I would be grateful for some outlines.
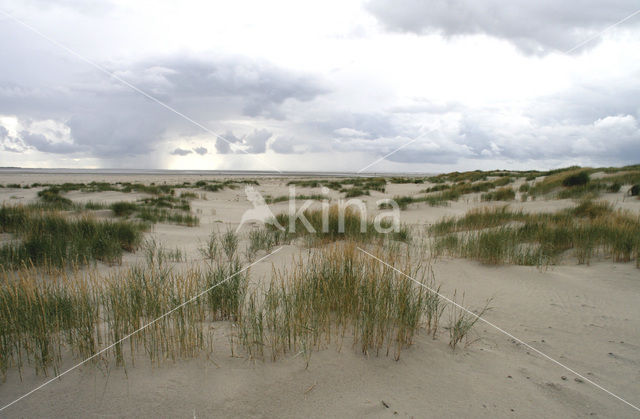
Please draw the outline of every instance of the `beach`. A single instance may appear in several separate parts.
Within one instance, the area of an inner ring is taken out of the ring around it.
[[[421,326],[399,357],[381,352],[363,353],[348,332],[341,339],[323,343],[309,353],[295,350],[277,358],[249,356],[237,348],[232,352],[228,340],[234,329],[229,320],[207,323],[212,349],[188,356],[150,361],[141,350],[121,367],[104,353],[104,361],[83,364],[2,411],[4,417],[58,416],[173,417],[523,417],[635,417],[639,412],[608,392],[638,406],[640,382],[640,284],[635,259],[624,263],[597,252],[585,263],[578,263],[570,249],[556,260],[531,267],[512,263],[485,263],[445,252],[434,254],[430,227],[447,217],[461,217],[474,209],[508,207],[519,214],[559,213],[575,207],[580,201],[542,196],[522,202],[520,188],[526,179],[514,176],[515,199],[507,201],[482,201],[482,192],[465,194],[445,205],[430,206],[427,202],[416,202],[399,212],[399,220],[412,237],[398,246],[400,253],[432,269],[439,293],[473,312],[488,308],[458,346],[451,348],[447,320],[456,313],[450,304],[443,310],[440,330],[432,335]],[[289,182],[323,178],[316,176],[236,176],[203,174],[39,173],[2,173],[0,183],[25,185],[104,182],[155,185],[189,185],[175,189],[175,196],[191,191],[190,212],[199,219],[197,225],[188,226],[159,221],[143,233],[145,239],[153,238],[163,247],[180,255],[172,265],[177,272],[202,263],[202,248],[212,232],[238,231],[238,252],[243,266],[249,266],[249,289],[265,288],[277,270],[287,271],[326,244],[299,238],[249,253],[249,232],[264,227],[259,219],[242,222],[244,212],[253,208],[245,188],[259,192],[273,214],[288,213],[292,201],[268,202],[291,193]],[[104,208],[95,210],[91,216],[103,220],[117,219],[108,206],[121,201],[135,202],[151,195],[141,192],[70,190],[60,194],[75,204],[100,203]],[[390,209],[379,208],[380,200],[419,195],[437,183],[394,183],[387,179],[383,192],[372,189],[360,197],[369,220]],[[26,366],[20,370],[10,366],[0,386],[0,405],[6,405],[50,379]],[[618,192],[602,192],[597,202],[607,202],[614,211],[623,210],[637,218],[640,213],[640,201],[628,196],[626,185]],[[1,187],[0,200],[4,205],[26,205],[39,201],[38,193],[48,186],[21,188]],[[119,263],[97,262],[77,269],[107,273],[144,263],[146,254],[140,251],[124,252]],[[340,190],[297,184],[293,196],[321,195],[331,205],[347,200]],[[199,180],[222,182],[232,179],[237,187],[210,191],[194,186]],[[65,371],[83,360],[65,348],[58,371]],[[316,199],[308,205],[311,210],[323,208],[321,200]],[[10,234],[3,234],[3,244],[15,239]],[[243,184],[240,178],[256,182]],[[296,199],[298,209],[304,202]],[[338,181],[344,177],[326,177]]]

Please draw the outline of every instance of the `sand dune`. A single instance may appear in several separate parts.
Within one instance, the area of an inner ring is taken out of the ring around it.
[[[86,365],[64,376],[2,412],[3,417],[67,416],[142,417],[600,417],[637,417],[638,411],[485,324],[479,323],[472,332],[473,344],[452,351],[442,330],[436,340],[422,333],[397,361],[387,356],[363,356],[346,341],[340,349],[333,345],[312,354],[308,369],[301,356],[290,356],[275,362],[232,357],[228,347],[228,322],[214,325],[215,349],[211,355],[152,366],[142,357],[128,368]],[[442,257],[431,263],[444,296],[464,295],[464,305],[477,310],[491,297],[491,309],[484,318],[633,404],[640,405],[640,274],[634,263],[614,263],[610,260],[594,260],[589,267],[571,260],[543,269],[521,266],[488,266],[472,261]],[[170,248],[180,248],[190,260],[198,257],[198,248],[212,229],[236,228],[244,211],[250,207],[242,189],[206,192],[206,200],[195,199],[191,209],[200,219],[200,225],[192,228],[159,223],[148,233]],[[401,219],[415,234],[444,216],[463,215],[469,208],[487,205],[473,193],[444,208],[417,204],[402,212]],[[0,406],[8,403],[45,381],[28,369],[21,376],[12,368],[0,386]],[[281,252],[251,268],[253,283],[267,281],[273,267],[286,267],[295,255],[309,251],[300,243],[286,246]],[[52,178],[24,173],[5,177],[1,183],[118,181],[125,177],[92,175],[56,175]],[[374,192],[364,199],[370,217],[380,212],[374,203],[383,197],[416,194],[425,185],[391,184],[384,193]],[[136,200],[141,194],[113,192],[70,192],[67,196],[75,202]],[[540,200],[511,204],[528,212],[554,211],[576,205],[570,200]],[[0,189],[0,202],[25,203],[35,200],[37,189]],[[257,189],[267,196],[287,195],[286,178],[261,178]],[[154,176],[126,176],[127,181],[170,183],[199,180],[197,176]],[[625,199],[622,193],[603,195],[614,205],[640,214],[640,201]],[[126,254],[123,264],[131,264],[142,259],[140,254]],[[271,205],[274,214],[288,209],[288,202]],[[317,188],[297,188],[297,194],[318,193]],[[62,368],[75,365],[70,356]],[[336,199],[341,195],[332,190],[329,195]]]

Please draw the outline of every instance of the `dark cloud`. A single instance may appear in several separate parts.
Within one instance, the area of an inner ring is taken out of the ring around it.
[[[588,158],[594,161],[615,161],[631,163],[640,161],[640,128],[637,118],[631,115],[617,115],[604,117],[582,124],[568,124],[562,121],[551,122],[545,125],[532,120],[521,126],[513,126],[507,129],[499,125],[501,121],[467,120],[461,126],[461,135],[465,137],[475,159],[511,159],[517,161],[537,161],[557,159],[571,159]]]
[[[248,153],[253,154],[260,153],[264,153],[266,150],[267,141],[273,136],[272,132],[265,129],[257,129],[252,132],[241,137],[237,137],[233,132],[229,131],[216,139],[215,147],[218,154],[228,154],[232,153],[243,154]],[[239,147],[232,150],[231,144],[237,144]]]
[[[138,87],[150,92],[162,100],[178,103],[184,101],[202,100],[201,105],[208,104],[233,109],[240,114],[253,117],[260,116],[277,119],[285,119],[285,114],[278,108],[287,100],[309,101],[326,92],[320,81],[310,76],[288,71],[264,62],[254,61],[241,57],[219,57],[210,61],[202,60],[187,56],[174,56],[135,64],[123,72],[123,76]],[[202,112],[194,111],[206,115],[211,109]]]
[[[243,144],[246,144],[248,147],[246,151],[249,153],[264,153],[266,150],[266,143],[272,135],[270,131],[263,129],[255,130],[251,133],[246,136],[243,140]]]
[[[215,146],[217,154],[228,154],[231,152],[229,143],[220,138],[216,138]]]
[[[42,139],[31,138],[32,146],[39,150],[59,153],[84,152],[87,156],[110,159],[126,156],[149,155],[170,131],[183,136],[202,134],[202,130],[190,122],[118,82],[93,71],[78,73],[78,63],[60,63],[45,53],[44,62],[51,61],[52,73],[43,75],[39,72],[25,72],[21,75],[6,66],[0,69],[0,114],[15,115],[21,120],[38,120],[49,119],[65,122],[70,129],[73,142],[59,145],[48,143]],[[206,126],[207,122],[224,126],[225,120],[247,116],[247,109],[252,108],[250,114],[265,117],[276,116],[281,119],[287,116],[278,108],[288,100],[308,101],[325,91],[317,79],[279,68],[269,64],[241,57],[218,57],[208,61],[182,56],[170,56],[128,64],[108,65],[118,76],[156,97],[175,109]],[[249,152],[264,152],[265,147],[259,133],[246,139]],[[229,152],[228,145],[217,139],[215,148],[222,153]],[[75,79],[68,79],[69,73],[75,74]]]
[[[237,138],[231,131],[227,131],[226,133],[216,138],[215,146],[217,154],[227,154],[231,153],[231,144],[233,144],[241,142],[241,139]]]
[[[183,149],[178,147],[178,148],[175,149],[169,154],[173,155],[184,156],[193,153],[193,151],[191,150]]]
[[[39,151],[57,154],[70,154],[78,152],[79,148],[76,144],[65,142],[55,142],[53,141],[43,134],[33,133],[27,131],[23,131],[19,134],[22,140],[27,146],[31,146]]]
[[[13,24],[0,25],[0,55],[7,64],[0,66],[0,116],[17,119],[17,135],[0,126],[0,151],[31,153],[35,150],[45,153],[72,154],[79,158],[97,158],[104,165],[154,166],[163,164],[167,155],[264,153],[267,149],[290,156],[294,164],[300,164],[295,154],[318,153],[361,153],[374,159],[386,155],[427,130],[425,126],[437,126],[436,132],[387,157],[391,162],[456,164],[460,159],[532,161],[586,158],[616,160],[629,164],[640,160],[639,105],[640,86],[635,66],[626,56],[607,63],[615,72],[584,67],[578,71],[552,57],[516,57],[500,48],[495,66],[510,65],[513,59],[525,60],[568,77],[567,90],[545,97],[517,98],[504,91],[504,101],[491,101],[492,94],[466,102],[453,94],[450,102],[435,92],[433,96],[418,87],[413,98],[410,88],[393,91],[398,73],[382,74],[374,64],[362,76],[339,71],[325,73],[327,79],[282,68],[251,57],[209,54],[194,56],[179,54],[110,62],[100,61],[106,68],[215,132],[227,131],[222,138],[207,137],[201,128],[107,76]],[[439,33],[445,36],[484,34],[510,41],[529,54],[567,49],[640,7],[629,0],[556,2],[516,0],[512,2],[457,0],[448,1],[370,0],[366,7],[388,30],[418,33]],[[26,0],[30,6],[23,14],[46,20],[34,10],[63,8],[80,13],[106,9],[82,6],[80,0]],[[376,33],[373,27],[358,41],[370,47],[380,40],[403,43],[403,38]],[[640,15],[619,26],[615,31],[639,27]],[[398,67],[409,64],[404,51],[394,58]],[[113,56],[105,49],[90,57]],[[82,42],[64,37],[82,50]],[[354,87],[371,90],[359,96]],[[505,88],[495,86],[499,98]],[[19,161],[19,156],[11,155],[6,159]],[[56,26],[73,27],[56,21]],[[51,125],[65,128],[51,131]]]
[[[526,53],[542,53],[554,50],[566,51],[637,10],[639,6],[636,0],[614,0],[610,1],[590,0],[559,1],[551,0],[514,0],[510,1],[494,0],[481,1],[467,0],[444,1],[440,0],[372,0],[365,6],[382,24],[391,30],[418,33],[440,33],[446,36],[484,34],[511,41]],[[639,25],[640,19],[630,20],[624,26]],[[599,42],[595,39],[587,48]]]

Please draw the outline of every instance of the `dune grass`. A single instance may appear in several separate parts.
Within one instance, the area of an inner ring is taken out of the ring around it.
[[[197,226],[200,218],[190,213],[191,206],[189,200],[196,195],[190,192],[177,197],[175,195],[174,185],[159,185],[123,184],[122,188],[118,188],[110,184],[92,183],[89,188],[86,184],[66,183],[64,184],[51,186],[38,192],[39,201],[28,205],[29,207],[47,210],[60,210],[77,211],[110,208],[116,217],[128,217],[133,216],[152,223],[165,222],[188,226]],[[134,202],[130,201],[119,201],[107,206],[103,204],[89,202],[83,205],[75,203],[60,194],[64,192],[74,190],[93,191],[95,188],[99,191],[114,190],[125,192],[135,191],[153,194],[153,196],[144,198]]]
[[[420,184],[424,183],[425,179],[424,177],[392,177],[388,179],[388,181],[393,184],[407,184],[411,183],[416,184]]]
[[[331,245],[312,255],[309,260],[296,260],[290,270],[276,271],[267,289],[262,293],[252,293],[249,297],[247,307],[238,325],[237,342],[252,358],[275,360],[288,354],[304,353],[308,363],[311,350],[321,350],[333,342],[338,348],[342,347],[345,336],[349,336],[354,347],[366,355],[387,355],[398,359],[402,350],[411,344],[419,329],[426,326],[430,334],[437,328],[443,305],[438,296],[410,281],[358,250],[354,243]],[[398,254],[391,255],[377,251],[393,265],[433,287],[433,278],[419,266],[415,266]]]
[[[345,193],[346,198],[361,196],[366,195],[370,195],[370,191],[375,191],[384,192],[386,188],[387,179],[382,177],[358,177],[354,178],[326,179],[315,179],[293,180],[288,182],[287,186],[291,185],[295,186],[315,188],[320,187],[325,187]],[[398,183],[406,183],[398,181]]]
[[[119,201],[111,204],[110,207],[116,217],[128,217],[133,216],[152,223],[167,222],[191,227],[199,225],[199,218],[190,213],[190,205],[187,199],[183,198],[178,198],[171,196],[161,195],[153,198],[146,198],[135,202],[127,201]]]
[[[247,259],[252,260],[259,251],[262,250],[269,252],[274,247],[284,243],[285,239],[285,233],[277,229],[266,229],[262,228],[262,229],[251,230],[248,234],[249,245],[247,247],[246,251]]]
[[[583,168],[574,166],[546,171],[490,171],[452,172],[430,177],[426,180],[436,185],[421,191],[427,193],[458,189],[458,196],[476,192],[487,192],[493,188],[506,186],[517,178],[524,178],[526,182],[535,181],[529,184],[523,184],[520,191],[532,197],[546,196],[558,199],[579,198],[596,199],[601,192],[617,193],[623,185],[632,185],[640,183],[640,164],[621,167],[595,168]],[[605,176],[597,179],[591,175],[604,171]]]
[[[342,210],[336,205],[332,205],[324,213],[322,209],[309,209],[304,212],[304,218],[309,222],[308,227],[301,218],[294,218],[288,213],[281,213],[276,216],[276,220],[284,229],[284,237],[288,239],[300,237],[312,238],[315,243],[324,243],[347,239],[365,242],[381,241],[388,239],[403,241],[411,240],[407,226],[400,225],[396,232],[390,220],[382,220],[380,232],[373,221],[361,215],[361,212],[351,207],[347,207]]]
[[[634,171],[618,173],[610,170],[607,172],[614,173],[599,179],[593,179],[590,175],[602,169],[586,169],[575,167],[568,170],[550,174],[546,178],[530,187],[527,194],[535,197],[544,195],[559,199],[595,199],[603,192],[614,193],[618,192],[624,184],[632,184],[634,180],[640,179],[640,171]]]
[[[71,200],[60,195],[60,191],[57,189],[50,188],[52,189],[46,189],[38,192],[38,196],[43,203],[47,204],[47,206],[53,209],[69,209],[73,207],[73,204]]]
[[[513,182],[514,178],[506,173],[492,181],[476,181],[479,179],[486,179],[488,175],[478,176],[476,172],[470,172],[473,176],[465,177],[466,176],[453,177],[453,179],[462,179],[455,183],[451,184],[439,183],[431,187],[421,190],[427,195],[401,196],[396,196],[393,198],[396,202],[401,210],[407,209],[410,204],[426,202],[429,206],[448,206],[450,201],[457,201],[461,196],[474,193],[486,192],[498,187],[506,185]],[[489,193],[482,196],[482,200],[508,200],[508,190],[511,188],[504,188],[495,193]],[[445,182],[448,177],[443,177],[430,178],[432,182],[437,179],[439,181]],[[378,208],[390,208],[389,204],[380,204]]]
[[[5,271],[0,276],[0,372],[5,373],[13,366],[21,371],[27,366],[32,366],[38,374],[59,374],[64,352],[70,351],[74,358],[86,358],[102,348],[119,340],[206,289],[216,286],[204,296],[189,303],[101,355],[100,362],[115,361],[116,365],[124,365],[128,353],[132,363],[137,353],[143,353],[153,363],[197,356],[201,351],[209,352],[213,351],[208,321],[237,320],[240,314],[248,277],[243,273],[238,274],[240,267],[238,259],[208,266],[203,270],[195,266],[179,273],[164,263],[156,247],[147,265],[138,265],[105,277],[94,272],[61,270],[54,275],[44,275],[34,269],[25,269],[10,273]]]
[[[91,362],[103,366],[112,363],[123,366],[145,357],[153,364],[210,354],[214,350],[212,333],[221,326],[212,327],[212,322],[229,321],[229,342],[232,356],[244,355],[254,359],[277,359],[287,355],[303,354],[308,364],[312,352],[335,344],[339,351],[346,342],[365,355],[391,356],[397,360],[403,350],[414,343],[415,336],[422,330],[435,338],[441,326],[441,317],[446,307],[429,265],[413,263],[403,247],[368,247],[371,252],[426,286],[422,287],[358,250],[355,242],[350,241],[331,244],[294,260],[289,268],[274,271],[268,287],[249,290],[249,271],[242,271],[237,252],[237,237],[233,231],[215,235],[207,263],[173,269],[171,253],[151,239],[144,246],[146,262],[105,275],[95,270],[62,269],[46,273],[33,267],[0,272],[0,372],[5,375],[10,368],[17,368],[20,374],[29,366],[38,374],[59,375],[63,361],[69,357],[83,359],[110,345],[116,344]],[[448,343],[453,347],[468,333],[473,324],[456,325],[460,317],[452,317],[448,327],[457,330]],[[119,342],[133,331],[140,330],[128,339]]]
[[[481,201],[510,201],[515,199],[515,192],[513,188],[509,187],[505,187],[496,190],[496,191],[486,193],[481,195]]]
[[[580,264],[589,264],[593,257],[609,258],[616,262],[628,262],[634,260],[639,264],[640,238],[640,218],[629,213],[615,210],[606,202],[585,201],[578,206],[556,213],[527,214],[521,211],[511,211],[508,207],[473,210],[460,218],[447,218],[432,226],[430,230],[435,236],[433,246],[434,254],[448,254],[480,261],[489,264],[513,264],[542,266],[558,263],[568,250],[572,250],[574,256]]]
[[[132,251],[139,245],[143,232],[149,228],[143,223],[124,221],[113,222],[97,220],[88,216],[74,217],[67,217],[58,212],[40,211],[29,207],[17,206],[1,206],[0,211],[0,231],[13,234],[16,239],[0,246],[0,265],[11,270],[23,265],[41,265],[64,266],[68,264],[82,264],[98,260],[111,263],[120,261],[123,251]]]
[[[295,196],[295,200],[303,201],[306,200],[315,200],[320,201],[324,200],[329,199],[326,195],[316,194],[304,195],[306,194],[299,194]],[[286,202],[291,200],[291,195],[281,195],[283,196],[271,197],[265,197],[265,202],[268,204]]]

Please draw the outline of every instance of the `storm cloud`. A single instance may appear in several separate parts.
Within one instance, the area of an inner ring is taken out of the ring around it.
[[[168,131],[178,132],[188,136],[204,132],[189,121],[115,80],[94,72],[84,72],[80,81],[59,85],[36,85],[34,80],[26,81],[24,85],[5,82],[0,84],[0,114],[16,115],[20,119],[28,120],[37,117],[55,118],[67,124],[74,142],[56,144],[44,134],[21,133],[20,136],[26,144],[44,152],[57,153],[84,152],[96,157],[112,158],[123,155],[138,156],[152,152]],[[258,115],[266,116],[277,114],[278,119],[286,118],[284,112],[277,109],[287,100],[308,101],[325,91],[318,80],[269,65],[238,57],[225,57],[208,61],[179,56],[133,63],[122,69],[113,70],[116,75],[194,120],[203,122]],[[265,152],[264,133],[260,130],[246,138],[249,153]],[[221,140],[216,147],[224,153],[228,144]],[[198,155],[206,154],[206,148],[199,147]]]
[[[527,53],[546,53],[552,51],[567,51],[611,25],[638,10],[638,2],[631,0],[617,0],[604,2],[596,0],[559,1],[547,0],[536,1],[524,0],[503,1],[497,0],[482,1],[466,0],[447,1],[443,0],[370,0],[366,7],[384,26],[391,30],[418,33],[439,33],[445,36],[484,34],[508,40]],[[640,20],[630,21],[626,25],[640,26]]]
[[[493,162],[508,162],[514,167],[550,167],[567,163],[628,164],[640,161],[640,14],[598,36],[605,28],[634,12],[640,6],[629,0],[602,3],[594,0],[487,2],[468,1],[368,0],[298,9],[295,16],[284,15],[277,6],[262,8],[260,15],[247,15],[243,7],[233,4],[170,4],[153,12],[134,2],[124,6],[108,0],[92,7],[75,0],[5,0],[5,9],[78,54],[72,54],[6,17],[0,26],[0,52],[4,65],[0,67],[0,165],[42,165],[53,168],[61,161],[81,167],[216,168],[255,169],[261,160],[271,170],[357,170],[387,155],[370,170],[421,171],[474,168]],[[562,54],[587,39],[592,40],[569,54]]]

